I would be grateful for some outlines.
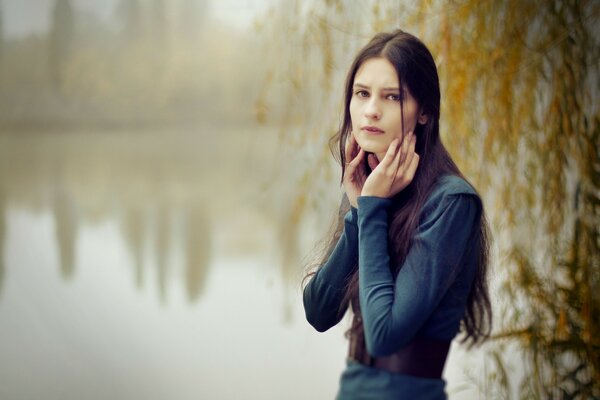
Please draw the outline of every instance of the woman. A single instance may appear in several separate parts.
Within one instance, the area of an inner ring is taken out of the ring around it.
[[[312,277],[304,289],[303,299],[307,320],[320,332],[337,325],[350,305],[353,312],[353,321],[348,333],[350,341],[347,365],[341,377],[337,399],[446,399],[442,374],[450,343],[461,329],[464,333],[463,342],[479,343],[488,337],[491,327],[491,310],[486,281],[488,257],[487,225],[481,201],[476,191],[465,179],[441,142],[439,137],[440,93],[437,71],[432,55],[420,40],[405,32],[379,33],[359,52],[350,69],[346,80],[344,117],[340,129],[330,143],[338,143],[345,194],[341,204],[338,225],[316,272],[311,272],[306,278]]]

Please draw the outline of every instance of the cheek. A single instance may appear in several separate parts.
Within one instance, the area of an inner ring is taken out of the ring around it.
[[[406,122],[411,124],[417,121],[418,115],[418,105],[413,101],[411,101],[404,110]]]
[[[352,123],[354,123],[355,119],[356,111],[356,106],[354,102],[352,101],[350,102],[349,111],[351,122]]]

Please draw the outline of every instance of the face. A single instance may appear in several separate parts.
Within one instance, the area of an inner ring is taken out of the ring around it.
[[[352,123],[352,131],[359,146],[367,152],[374,153],[381,162],[391,142],[396,138],[401,138],[416,127],[417,123],[425,124],[427,120],[427,116],[421,113],[418,104],[404,84],[403,108],[404,112],[404,128],[402,122],[402,116],[400,106],[400,96],[397,72],[391,63],[383,57],[370,58],[362,64],[357,71],[353,84],[353,92],[350,104],[350,115]]]

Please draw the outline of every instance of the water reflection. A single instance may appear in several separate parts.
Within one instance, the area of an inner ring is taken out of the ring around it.
[[[146,228],[146,218],[143,207],[128,207],[122,212],[121,225],[120,223],[122,234],[130,251],[133,261],[132,265],[134,269],[135,283],[137,288],[141,289],[144,283],[143,243],[144,235]]]
[[[165,305],[174,290],[170,282],[178,282],[189,302],[199,301],[206,289],[212,255],[216,248],[225,255],[246,257],[275,252],[282,256],[275,263],[290,294],[288,303],[282,305],[286,321],[291,318],[291,302],[297,294],[300,265],[295,223],[288,217],[280,218],[272,206],[278,199],[261,197],[259,185],[271,171],[275,142],[268,137],[276,132],[253,127],[219,129],[220,136],[211,135],[215,128],[207,127],[161,132],[76,132],[48,133],[24,132],[0,135],[0,185],[4,197],[0,198],[1,246],[4,246],[5,216],[8,201],[14,207],[36,213],[49,211],[52,216],[59,275],[65,280],[71,281],[91,261],[78,249],[85,228],[115,220],[123,242],[130,257],[129,266],[134,288],[142,290],[150,285],[157,288],[157,296]],[[227,232],[216,246],[211,221],[218,221],[222,231]],[[255,138],[260,137],[271,145],[262,143]],[[5,280],[3,264],[0,277]],[[275,233],[275,242],[268,238]]]
[[[193,301],[200,297],[204,291],[206,286],[208,268],[210,260],[211,239],[209,223],[202,204],[199,200],[193,202],[186,211],[185,218],[185,238],[186,266],[185,271],[186,291],[188,300]]]
[[[2,185],[0,185],[0,298],[1,298],[4,281],[5,269],[5,250],[6,228],[6,216],[5,218],[6,210],[5,212],[6,207],[4,191]]]
[[[170,249],[171,237],[171,229],[169,215],[169,210],[165,204],[162,203],[158,205],[156,213],[156,236],[154,249],[156,249],[157,285],[159,289],[159,294],[163,303],[166,299],[166,286],[169,273],[169,265],[167,261],[168,250]]]
[[[293,214],[282,219],[281,223],[278,224],[280,244],[282,249],[281,258],[281,271],[282,283],[290,292],[295,293],[294,289],[298,288],[299,276],[298,261],[300,257],[298,234],[298,221]],[[283,323],[290,323],[293,318],[293,305],[291,297],[287,295],[283,308]]]
[[[72,278],[75,272],[75,259],[78,224],[78,215],[77,206],[72,196],[65,187],[59,186],[56,191],[53,201],[53,211],[55,222],[55,234],[59,252],[59,259],[60,273],[64,279]]]
[[[210,152],[195,143],[208,141],[193,131],[185,131],[167,136],[163,133],[109,133],[88,134],[83,132],[58,134],[30,133],[1,135],[0,164],[0,291],[5,278],[4,256],[8,203],[17,209],[25,209],[35,213],[49,211],[53,217],[59,274],[65,280],[73,280],[78,270],[93,261],[78,253],[78,244],[85,226],[92,226],[107,220],[116,220],[124,243],[131,257],[131,267],[134,286],[140,290],[149,284],[155,285],[162,304],[168,300],[172,279],[181,280],[187,301],[194,302],[201,298],[206,286],[213,243],[209,217],[210,211],[223,212],[219,204],[223,200],[215,197],[215,203],[206,201],[204,189],[218,184],[225,197],[234,192],[241,193],[244,189],[237,180],[236,165],[225,166],[218,171],[208,173],[208,165],[218,164],[218,151]],[[153,282],[147,282],[148,275],[152,276]],[[148,274],[150,267],[156,273]]]

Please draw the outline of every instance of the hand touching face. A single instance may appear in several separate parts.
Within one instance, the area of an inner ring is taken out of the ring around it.
[[[367,174],[364,158],[366,153],[358,145],[352,133],[349,138],[345,148],[346,164],[343,179],[344,188],[351,205],[356,208],[358,196],[372,196],[390,198],[401,191],[413,181],[420,158],[415,151],[416,136],[410,131],[402,143],[398,138],[393,140],[381,162],[378,162],[374,154],[369,154],[367,161],[372,173]]]
[[[402,142],[397,138],[393,140],[381,162],[374,166],[370,165],[373,169],[371,173],[364,182],[361,193],[362,196],[373,196],[386,198],[390,198],[401,191],[412,182],[416,172],[420,157],[415,151],[416,141],[416,137],[413,132],[409,132]]]

